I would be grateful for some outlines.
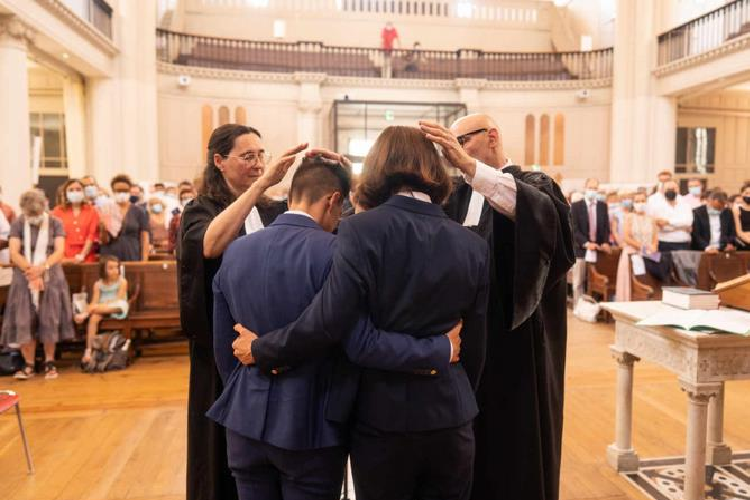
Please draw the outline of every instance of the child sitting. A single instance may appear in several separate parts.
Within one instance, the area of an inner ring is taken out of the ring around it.
[[[93,339],[98,332],[99,323],[106,315],[116,319],[124,319],[128,315],[129,305],[127,299],[127,280],[120,276],[120,260],[114,255],[101,255],[100,260],[100,278],[93,286],[92,300],[85,313],[76,314],[74,318],[76,323],[81,324],[88,318],[89,320],[86,339],[86,347],[81,363],[86,364],[91,360],[91,347]]]

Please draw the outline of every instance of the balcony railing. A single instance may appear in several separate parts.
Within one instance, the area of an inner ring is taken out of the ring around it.
[[[292,73],[297,71],[318,72],[341,76],[417,79],[485,78],[491,80],[575,80],[608,78],[612,76],[613,60],[612,48],[587,52],[523,53],[489,52],[470,49],[447,51],[401,49],[388,50],[369,48],[326,46],[319,42],[275,42],[229,39],[178,33],[159,29],[157,33],[157,59],[170,64],[238,70]]]
[[[658,58],[660,66],[684,58],[700,54],[716,48],[733,39],[750,33],[750,0],[736,0],[724,6],[662,34],[658,38],[659,53]]]

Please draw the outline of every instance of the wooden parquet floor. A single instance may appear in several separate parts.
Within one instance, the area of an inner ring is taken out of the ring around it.
[[[184,345],[163,349],[151,349],[127,371],[97,375],[81,374],[75,366],[75,356],[69,355],[62,361],[60,379],[47,381],[40,376],[24,383],[1,377],[0,388],[12,388],[22,396],[22,407],[37,471],[36,476],[27,476],[15,416],[11,414],[0,415],[0,500],[176,500],[184,498],[185,468],[186,398],[189,367]],[[561,500],[609,500],[642,499],[643,495],[608,467],[604,459],[606,447],[613,439],[615,366],[607,348],[613,338],[613,325],[581,323],[571,316],[569,320],[569,341]],[[683,454],[687,404],[675,377],[652,365],[639,362],[636,366],[634,410],[635,414],[634,441],[637,452],[643,457],[672,456]],[[734,382],[727,385],[726,414],[726,440],[736,451],[750,449],[750,382]]]

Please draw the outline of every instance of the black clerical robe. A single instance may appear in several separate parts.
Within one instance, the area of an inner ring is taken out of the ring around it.
[[[214,360],[213,349],[213,300],[212,285],[213,279],[221,264],[221,257],[207,260],[203,255],[203,237],[211,221],[225,209],[227,205],[202,195],[186,206],[181,219],[181,259],[179,263],[180,309],[182,330],[190,340],[190,369],[188,411],[187,470],[187,500],[231,500],[237,498],[236,483],[228,468],[225,429],[204,415],[222,392],[223,388]],[[258,212],[265,227],[288,208],[285,202],[279,203],[265,200],[258,204]],[[237,236],[245,235],[244,224]]]
[[[477,393],[480,412],[475,422],[476,446],[475,474],[471,499],[476,500],[552,500],[558,499],[562,432],[564,379],[567,340],[566,273],[574,262],[574,255],[569,206],[559,188],[550,177],[538,172],[523,172],[519,167],[511,166],[502,169],[515,177],[517,189],[515,221],[496,211],[485,201],[478,226],[470,228],[489,241],[492,255],[486,365]],[[447,214],[461,224],[466,217],[472,189],[460,179],[446,207]]]

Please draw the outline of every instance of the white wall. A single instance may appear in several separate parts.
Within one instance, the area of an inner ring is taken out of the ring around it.
[[[184,68],[174,68],[175,74],[160,73],[158,77],[159,147],[160,176],[163,180],[174,181],[193,177],[205,162],[201,136],[201,109],[206,103],[214,108],[214,128],[218,123],[217,109],[223,105],[229,106],[233,121],[236,105],[246,106],[248,114],[248,123],[261,131],[267,149],[276,156],[297,143],[311,140],[311,136],[300,136],[299,122],[303,112],[298,105],[299,85],[292,76],[279,75],[279,82],[232,79],[228,77],[239,72],[226,73],[224,79],[193,75],[189,89],[178,89],[176,73]],[[525,116],[530,113],[537,117],[537,128],[540,115],[562,113],[565,117],[565,167],[544,167],[550,173],[562,173],[565,178],[582,178],[594,176],[608,180],[609,134],[611,90],[607,88],[593,90],[585,103],[578,100],[576,89],[535,89],[530,86],[525,89],[480,89],[477,103],[470,106],[491,114],[501,126],[508,155],[518,163],[523,163],[525,146]],[[330,112],[333,101],[347,95],[354,100],[461,103],[461,93],[453,82],[440,83],[431,88],[420,84],[398,82],[389,84],[364,80],[336,78],[322,83],[320,89],[320,109],[314,121],[319,128],[313,135],[319,137],[321,146],[331,147],[333,143]]]

